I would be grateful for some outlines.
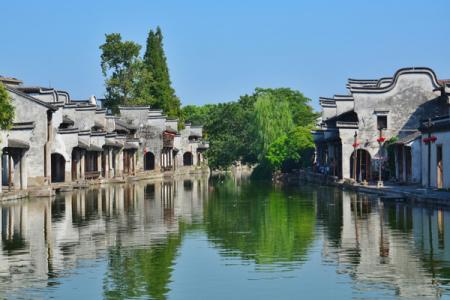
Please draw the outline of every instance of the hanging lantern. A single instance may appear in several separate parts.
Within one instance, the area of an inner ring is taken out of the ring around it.
[[[378,143],[382,143],[385,142],[386,138],[382,136],[378,138],[377,141]]]
[[[429,138],[430,142],[435,143],[437,139],[437,137],[436,136],[432,136]]]

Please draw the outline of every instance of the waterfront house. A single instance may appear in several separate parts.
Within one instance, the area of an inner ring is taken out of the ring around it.
[[[4,84],[15,108],[15,119],[11,130],[0,132],[2,155],[2,186],[10,190],[25,190],[29,188],[56,188],[73,184],[83,185],[89,182],[104,182],[111,179],[125,180],[129,178],[162,176],[166,174],[198,172],[203,172],[208,169],[204,165],[203,151],[209,147],[203,140],[201,127],[191,128],[189,124],[182,132],[178,132],[178,120],[166,118],[162,110],[151,109],[147,106],[136,106],[120,107],[120,115],[116,116],[109,114],[107,110],[97,106],[98,100],[93,96],[85,100],[72,100],[68,92],[50,88],[23,85],[22,81],[12,78],[0,77],[0,84]],[[190,153],[192,157],[188,164],[183,164],[184,153]]]
[[[428,68],[405,68],[397,71],[393,77],[370,80],[349,79],[347,85],[349,95],[336,95],[330,98],[321,98],[320,103],[322,110],[321,122],[318,129],[313,132],[317,155],[316,159],[318,166],[326,166],[325,170],[328,174],[363,182],[378,180],[379,167],[381,162],[383,176],[387,173],[388,161],[387,145],[397,141],[395,157],[391,157],[395,166],[395,173],[390,175],[400,181],[415,183],[420,183],[422,179],[422,171],[419,167],[423,156],[420,143],[418,130],[421,125],[421,120],[447,113],[447,103],[444,84],[438,80],[434,72]]]
[[[422,133],[420,142],[422,146],[420,167],[422,172],[422,185],[426,187],[442,189],[450,189],[450,157],[449,153],[450,145],[450,118],[448,112],[437,117],[423,120],[420,129]]]

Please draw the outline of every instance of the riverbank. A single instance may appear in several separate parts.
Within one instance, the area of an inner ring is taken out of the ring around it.
[[[6,187],[0,194],[0,203],[4,202],[17,200],[31,197],[35,198],[46,197],[54,197],[57,192],[64,192],[71,191],[75,189],[82,189],[94,186],[100,186],[105,184],[124,183],[145,180],[158,179],[175,178],[181,176],[185,176],[205,174],[209,174],[209,167],[205,166],[183,166],[174,171],[150,171],[140,172],[134,175],[123,176],[111,178],[103,178],[88,180],[79,180],[71,182],[52,183],[48,185],[37,187],[32,187],[22,190],[13,190],[9,191]]]
[[[346,190],[351,190],[356,192],[365,193],[378,194],[382,199],[389,200],[415,202],[421,202],[425,203],[450,206],[450,192],[436,189],[430,189],[417,185],[400,185],[387,182],[383,187],[377,187],[376,182],[371,182],[366,185],[353,182],[349,180],[341,180],[334,176],[330,176],[306,171],[300,171],[294,174],[287,174],[282,177],[281,180],[288,183],[294,183],[305,182],[323,185],[334,186]]]

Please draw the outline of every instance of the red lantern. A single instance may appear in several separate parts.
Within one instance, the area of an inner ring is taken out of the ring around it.
[[[379,143],[381,143],[385,142],[386,138],[385,140],[385,137],[382,137],[382,136],[378,138],[377,141]]]
[[[430,142],[430,138],[424,138],[423,141],[426,145],[427,144]]]
[[[434,143],[436,142],[437,138],[436,136],[431,136],[430,139],[431,142]]]
[[[359,145],[359,143],[356,143],[352,144],[353,148],[357,148]]]

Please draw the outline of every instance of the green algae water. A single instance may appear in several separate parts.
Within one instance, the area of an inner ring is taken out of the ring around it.
[[[392,202],[383,202],[375,197],[318,186],[277,187],[270,183],[221,178],[190,177],[167,181],[137,182],[133,184],[107,186],[59,194],[55,199],[34,199],[0,205],[0,298],[15,299],[328,299],[389,299],[444,298],[450,296],[450,211],[444,208],[431,208]]]

